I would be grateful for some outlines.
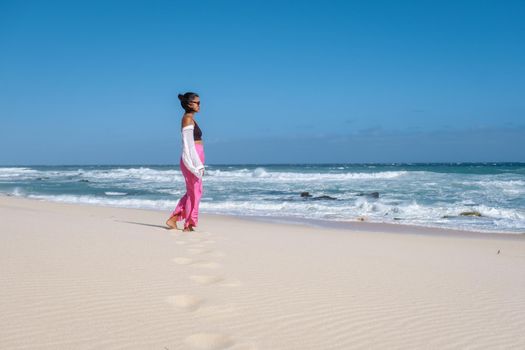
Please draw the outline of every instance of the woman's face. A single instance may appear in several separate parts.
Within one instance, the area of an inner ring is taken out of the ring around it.
[[[199,112],[200,110],[200,98],[198,97],[194,97],[194,99],[190,102],[189,103],[190,109],[191,107],[194,112]]]

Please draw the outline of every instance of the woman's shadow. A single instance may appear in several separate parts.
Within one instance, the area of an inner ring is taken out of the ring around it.
[[[146,226],[160,228],[167,230],[169,230],[171,229],[167,226],[157,225],[144,223],[136,222],[126,221],[116,220],[114,221],[120,222],[132,224]]]

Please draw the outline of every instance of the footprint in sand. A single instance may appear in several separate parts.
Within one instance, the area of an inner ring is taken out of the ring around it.
[[[219,284],[219,286],[224,287],[238,287],[242,285],[242,283],[241,281],[232,279],[233,280],[227,280],[222,283]]]
[[[222,267],[222,265],[212,261],[200,260],[194,260],[190,258],[182,257],[178,257],[171,260],[174,262],[180,265],[190,265],[198,268],[211,269],[218,269]]]
[[[223,278],[219,276],[209,275],[193,275],[189,277],[192,281],[204,285],[208,285],[223,281],[224,280]]]
[[[218,333],[198,333],[190,336],[185,339],[185,343],[190,346],[196,349],[211,350],[216,350],[225,349],[235,344],[234,340],[230,337],[226,335]]]
[[[199,255],[208,254],[212,257],[223,257],[226,255],[223,252],[211,249],[204,248],[200,248],[194,247],[196,248],[187,248],[187,252],[190,254],[195,255]]]
[[[194,260],[189,258],[183,257],[179,257],[172,259],[172,261],[180,265],[189,265],[195,262],[194,261]]]
[[[222,265],[215,262],[200,261],[193,264],[192,265],[192,266],[200,268],[209,269],[218,269],[222,267]]]
[[[181,309],[189,311],[194,311],[198,309],[203,303],[203,299],[192,295],[182,294],[180,295],[171,296],[167,298],[167,302]]]
[[[212,253],[214,253],[214,251],[210,249],[198,248],[188,248],[187,251],[189,254],[198,255]]]

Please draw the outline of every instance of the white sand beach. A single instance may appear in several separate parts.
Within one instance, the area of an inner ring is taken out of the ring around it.
[[[245,349],[525,349],[525,235],[425,233],[381,232],[354,229],[322,228],[201,214],[199,230],[188,233],[164,229],[167,212],[54,203],[14,197],[0,196],[0,349]]]

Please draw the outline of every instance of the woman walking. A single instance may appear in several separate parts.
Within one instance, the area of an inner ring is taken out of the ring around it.
[[[178,221],[185,220],[183,232],[194,231],[194,227],[198,225],[198,215],[199,205],[202,194],[202,178],[204,174],[204,152],[202,140],[202,132],[195,120],[195,114],[200,111],[200,99],[197,93],[188,92],[183,95],[179,93],[178,97],[185,112],[182,118],[181,124],[182,140],[182,153],[180,161],[180,167],[185,180],[186,189],[186,193],[179,201],[166,223],[171,229],[177,228],[176,223]]]

